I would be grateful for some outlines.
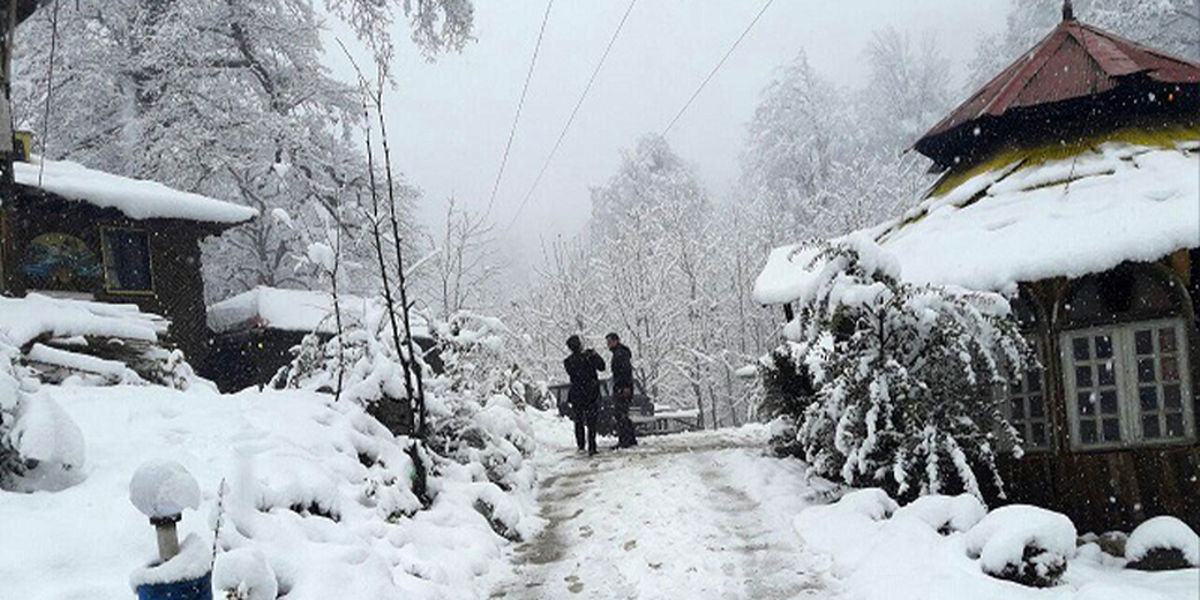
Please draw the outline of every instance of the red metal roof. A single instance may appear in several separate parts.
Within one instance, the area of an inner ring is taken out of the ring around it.
[[[1047,37],[997,76],[930,130],[916,145],[919,151],[924,142],[959,126],[987,116],[1000,117],[1012,109],[1048,104],[1103,93],[1119,87],[1127,76],[1141,74],[1158,83],[1193,84],[1200,83],[1200,65],[1166,54],[1077,21],[1072,18],[1063,20]]]

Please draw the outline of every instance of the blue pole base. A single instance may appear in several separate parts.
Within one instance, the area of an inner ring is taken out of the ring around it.
[[[207,573],[199,578],[177,582],[154,584],[145,584],[137,587],[138,600],[213,600],[211,577],[211,573]]]

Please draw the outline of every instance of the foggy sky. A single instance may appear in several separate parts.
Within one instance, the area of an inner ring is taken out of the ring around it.
[[[639,0],[548,172],[510,233],[527,249],[536,247],[538,236],[570,235],[578,231],[590,212],[589,186],[602,184],[616,171],[620,149],[630,147],[641,135],[662,130],[761,7],[759,0]],[[777,0],[667,138],[677,152],[696,167],[710,192],[719,197],[735,182],[745,126],[774,70],[804,49],[815,70],[842,86],[862,86],[868,77],[863,52],[873,30],[892,26],[917,36],[933,31],[957,72],[972,55],[979,35],[1001,32],[1010,0]],[[477,0],[475,41],[462,52],[428,65],[407,46],[395,67],[399,83],[386,107],[398,166],[426,193],[418,216],[424,224],[436,227],[445,211],[445,200],[453,193],[461,205],[480,211],[487,205],[546,4],[544,0]],[[491,216],[500,231],[509,223],[550,150],[627,4],[622,0],[557,0],[553,7],[517,134]],[[348,73],[344,60],[330,54],[335,72]]]

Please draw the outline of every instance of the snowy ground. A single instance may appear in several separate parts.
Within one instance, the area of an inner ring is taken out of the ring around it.
[[[594,458],[576,455],[568,422],[543,419],[535,425],[540,434],[541,505],[549,524],[539,537],[515,549],[511,572],[493,593],[493,598],[534,599],[588,598],[603,599],[645,598],[768,599],[840,597],[838,584],[829,576],[829,561],[807,552],[791,524],[792,517],[810,503],[821,502],[817,486],[807,484],[800,463],[763,457],[765,431],[761,428],[644,438],[637,449],[603,453]]]
[[[726,599],[841,598],[857,600],[1194,600],[1200,597],[1200,569],[1150,573],[1126,569],[1124,560],[1103,554],[1095,544],[1082,545],[1071,557],[1062,585],[1040,590],[989,577],[980,570],[980,560],[968,557],[963,534],[939,535],[934,527],[909,514],[870,520],[830,504],[839,493],[830,483],[805,478],[803,463],[764,455],[766,429],[758,427],[647,438],[633,451],[609,451],[590,459],[575,453],[569,422],[542,416],[533,421],[538,434],[541,516],[549,522],[540,536],[510,551],[510,567],[495,587],[491,597],[521,600],[558,599],[649,599],[700,598]]]

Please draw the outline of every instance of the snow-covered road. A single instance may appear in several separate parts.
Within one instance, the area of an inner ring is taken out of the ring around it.
[[[710,598],[715,599],[831,598],[839,595],[827,561],[805,550],[790,520],[820,493],[805,481],[799,463],[763,457],[761,431],[741,430],[732,432],[685,434],[644,439],[636,450],[606,451],[593,458],[577,455],[567,435],[553,435],[542,443],[540,500],[548,525],[540,536],[518,547],[512,559],[514,567],[492,596],[518,599],[585,598],[608,599]],[[559,424],[564,434],[569,424]]]

